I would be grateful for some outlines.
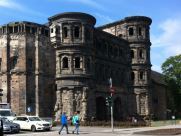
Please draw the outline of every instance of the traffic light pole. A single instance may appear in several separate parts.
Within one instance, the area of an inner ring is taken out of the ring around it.
[[[114,128],[113,123],[114,119],[113,121],[113,104],[111,104],[111,126],[112,132],[114,132]],[[112,92],[111,94],[111,99],[112,97]]]
[[[112,87],[112,78],[110,78],[109,81],[110,85],[111,99],[111,106],[110,104],[111,112],[111,128],[112,132],[114,132],[114,128],[113,121],[114,123],[113,114],[113,92],[111,91]]]

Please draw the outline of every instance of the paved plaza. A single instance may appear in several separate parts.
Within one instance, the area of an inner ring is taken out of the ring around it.
[[[111,128],[97,127],[80,127],[80,136],[147,136],[145,135],[137,134],[133,134],[134,132],[138,132],[152,130],[160,129],[173,128],[181,128],[181,125],[171,125],[171,126],[153,127],[149,127],[131,128],[116,128],[114,129],[114,133],[111,132]],[[18,134],[6,134],[6,136],[59,136],[58,131],[60,127],[55,127],[51,130],[53,131],[45,132],[38,132],[22,131]],[[63,130],[61,134],[62,135],[66,136],[66,135],[70,136],[74,136],[77,134],[66,134],[65,130]],[[69,132],[72,132],[73,128],[74,127],[69,127]],[[176,136],[181,136],[181,134],[179,135]],[[150,134],[149,136],[151,136]]]

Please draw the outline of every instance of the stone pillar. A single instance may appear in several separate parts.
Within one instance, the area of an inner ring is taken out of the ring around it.
[[[73,33],[73,28],[71,24],[72,23],[69,23],[68,32],[69,35],[68,35],[70,39],[71,44],[73,41],[73,36],[74,38]]]
[[[39,90],[40,92],[39,83],[40,85],[39,80],[40,82],[39,78],[40,74],[39,76],[40,72],[39,74],[40,70],[39,72],[40,68],[39,70],[39,62],[40,64],[39,59],[39,37],[37,34],[35,44],[36,51],[35,49],[35,56],[36,60],[35,65],[35,107],[36,111],[35,109],[36,116],[38,116],[40,112],[39,109],[41,108],[39,107],[40,101],[40,93]]]
[[[85,43],[85,24],[82,24],[82,43]]]
[[[137,109],[137,113],[140,114],[140,98],[139,94],[136,94],[136,99]]]
[[[55,120],[58,120],[62,112],[62,94],[61,90],[57,90],[56,93],[57,100],[56,103],[54,110],[55,112]]]
[[[150,107],[149,108],[149,103],[148,94],[146,94],[145,103],[145,115],[149,115]]]
[[[1,45],[2,53],[2,65],[1,63],[2,67],[1,71],[2,73],[2,87],[3,91],[2,102],[7,103],[11,102],[10,101],[10,76],[9,72],[10,66],[10,57],[9,59],[10,55],[10,47],[9,42],[10,42],[8,33],[6,36],[5,34],[2,38],[4,44]],[[7,28],[6,26],[6,30],[7,32]]]
[[[82,64],[83,74],[86,74],[87,68],[85,63],[87,63],[86,60],[85,56],[82,56]]]
[[[68,111],[67,116],[71,117],[73,114],[74,113],[73,108],[73,102],[74,96],[73,98],[74,94],[72,89],[70,90],[69,91],[69,96],[68,94],[69,98],[68,102],[69,101],[68,103],[69,105],[68,106],[68,110],[67,108]]]
[[[83,87],[82,101],[82,121],[86,121],[87,119],[87,94],[88,88],[87,87]]]
[[[68,66],[69,64],[70,73],[73,73],[73,70],[74,62],[72,54],[68,59],[68,64],[69,62]]]
[[[61,58],[57,52],[56,53],[56,75],[62,74],[61,73]]]

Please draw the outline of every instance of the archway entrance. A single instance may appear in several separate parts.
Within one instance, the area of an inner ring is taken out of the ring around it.
[[[123,114],[121,108],[121,99],[120,98],[116,98],[114,101],[114,110],[113,108],[114,112],[114,120],[119,121],[123,119]]]
[[[97,120],[107,120],[107,109],[106,105],[105,98],[101,97],[97,97],[96,100],[96,116]]]

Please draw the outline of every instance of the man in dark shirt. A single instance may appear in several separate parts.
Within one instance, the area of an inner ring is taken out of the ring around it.
[[[3,122],[1,118],[0,121],[0,136],[3,136]]]
[[[64,111],[60,118],[61,126],[62,124],[61,128],[58,133],[60,134],[58,135],[60,135],[63,128],[66,127],[66,131],[68,135],[69,134],[68,129],[68,124],[67,117],[65,112]]]

